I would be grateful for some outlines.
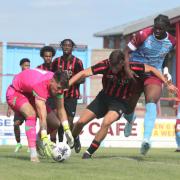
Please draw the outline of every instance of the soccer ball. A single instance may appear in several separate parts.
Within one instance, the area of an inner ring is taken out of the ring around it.
[[[61,162],[69,158],[71,154],[71,150],[69,146],[69,145],[64,142],[59,142],[61,143],[58,143],[53,147],[52,152],[52,156],[55,161],[60,162]]]

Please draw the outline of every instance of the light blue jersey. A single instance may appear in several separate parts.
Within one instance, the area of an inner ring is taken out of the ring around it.
[[[152,28],[147,28],[134,35],[132,39],[129,43],[128,45],[129,47],[132,51],[130,57],[130,61],[134,61],[144,63],[152,66],[156,68],[161,71],[162,69],[162,65],[164,61],[165,57],[173,47],[175,45],[175,41],[174,37],[167,33],[167,37],[165,39],[159,40],[154,36]]]

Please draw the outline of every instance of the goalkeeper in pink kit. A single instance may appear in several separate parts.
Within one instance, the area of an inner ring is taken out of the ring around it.
[[[64,105],[63,90],[68,83],[68,78],[66,72],[58,71],[54,73],[38,69],[28,69],[16,75],[11,84],[8,88],[6,93],[6,97],[8,105],[16,112],[20,113],[26,118],[25,127],[26,135],[28,140],[28,144],[30,151],[30,160],[33,162],[39,162],[36,149],[36,117],[39,116],[40,125],[40,129],[41,139],[43,143],[44,147],[44,151],[47,156],[51,156],[51,148],[53,144],[47,137],[47,124],[46,120],[47,116],[46,100],[51,96],[55,98],[56,103],[57,107],[57,115],[63,126],[67,140],[69,145],[72,146],[74,142],[69,126],[67,119],[66,110],[65,112]]]

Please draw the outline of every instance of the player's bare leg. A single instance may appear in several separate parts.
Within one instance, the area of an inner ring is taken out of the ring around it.
[[[84,126],[89,122],[95,118],[96,118],[96,115],[91,111],[87,109],[85,109],[80,118],[74,125],[72,132],[73,137],[76,138],[81,132]]]
[[[106,137],[108,130],[108,129],[111,125],[114,122],[118,120],[119,116],[119,114],[117,112],[113,111],[109,111],[105,116],[100,128],[100,129],[97,133],[89,148],[87,150],[83,155],[82,157],[83,159],[87,159],[91,158],[92,154],[98,149],[100,144],[105,137]]]

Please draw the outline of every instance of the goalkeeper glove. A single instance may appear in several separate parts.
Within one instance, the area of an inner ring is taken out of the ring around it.
[[[74,144],[74,139],[70,130],[69,129],[65,131],[65,135],[69,146],[71,147],[69,148],[73,148]]]
[[[42,130],[41,133],[41,139],[43,143],[44,148],[44,152],[47,157],[52,157],[52,148],[54,147],[54,143],[49,140],[47,134],[46,130]]]

